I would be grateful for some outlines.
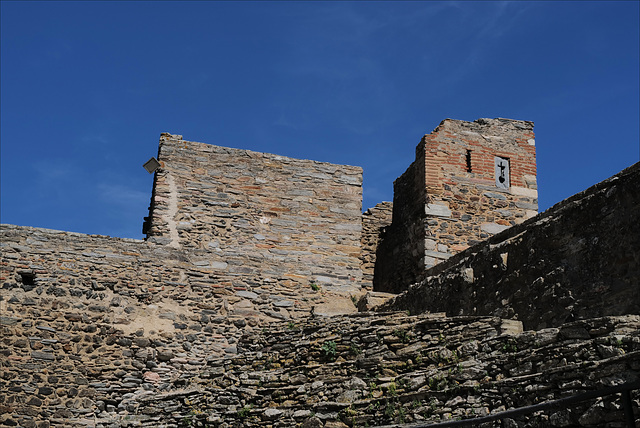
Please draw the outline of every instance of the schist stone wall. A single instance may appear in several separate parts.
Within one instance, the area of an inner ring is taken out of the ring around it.
[[[431,134],[425,135],[416,149],[416,159],[402,176],[394,182],[393,220],[378,248],[374,279],[374,289],[379,291],[400,292],[423,277],[427,269],[459,252],[509,227],[520,223],[538,213],[537,196],[535,142],[532,122],[506,119],[481,119],[471,122],[446,119]]]
[[[440,422],[486,415],[630,382],[637,386],[640,370],[639,306],[640,238],[637,217],[640,207],[640,163],[520,225],[535,209],[535,165],[531,123],[498,119],[473,122],[445,121],[418,148],[419,158],[396,183],[395,203],[381,203],[360,217],[361,169],[182,141],[181,137],[163,133],[159,153],[161,168],[156,174],[146,242],[2,224],[0,233],[0,425],[45,428],[52,426],[305,426],[331,428],[413,422]],[[373,267],[390,261],[416,275],[424,272],[426,251],[450,254],[487,237],[486,241],[450,257],[426,272],[429,276],[385,306],[402,312],[358,312],[347,295],[371,279]],[[618,428],[623,426],[623,400],[616,394],[571,406],[505,419],[490,426],[573,426]],[[636,391],[630,394],[637,422],[639,397]],[[384,251],[384,242],[407,242]],[[494,236],[489,235],[507,224],[515,226]],[[433,156],[442,160],[433,173]]]
[[[361,256],[362,262],[363,282],[363,286],[368,289],[372,289],[375,268],[377,257],[377,251],[381,237],[383,236],[385,228],[391,224],[393,206],[391,202],[381,202],[374,207],[367,210],[362,216],[362,252]]]
[[[217,280],[241,287],[273,283],[288,287],[308,286],[313,282],[334,289],[360,288],[362,275],[360,267],[362,183],[362,168],[332,164],[185,141],[181,136],[164,133],[161,137],[158,157],[161,167],[156,173],[149,217],[144,227],[149,241],[177,248],[187,249],[202,257],[196,264],[210,269]]]
[[[428,277],[384,305],[380,310],[408,310],[412,313],[433,312],[446,312],[448,316],[467,315],[489,315],[521,320],[525,329],[539,329],[558,326],[570,321],[611,315],[640,314],[640,223],[637,218],[640,211],[640,162],[618,174],[560,203],[524,223],[513,227],[439,264],[428,271]]]
[[[217,280],[213,268],[201,264],[202,256],[197,252],[144,241],[9,225],[0,225],[0,426],[48,427],[52,426],[96,426],[93,413],[104,411],[113,414],[134,412],[124,407],[129,398],[147,394],[151,390],[166,391],[184,387],[185,379],[198,374],[211,358],[223,360],[238,353],[238,340],[246,331],[271,322],[289,324],[338,298],[324,288],[298,287],[293,289],[277,283],[248,287],[233,286]],[[121,420],[108,426],[127,425]]]

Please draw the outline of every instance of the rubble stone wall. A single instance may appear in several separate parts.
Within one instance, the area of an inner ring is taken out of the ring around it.
[[[11,306],[19,311],[4,312],[0,319],[2,335],[0,411],[0,425],[25,427],[74,426],[116,427],[125,426],[242,426],[283,427],[306,423],[310,426],[339,428],[413,422],[436,422],[481,416],[638,380],[640,371],[640,321],[637,316],[609,317],[568,323],[562,327],[523,332],[511,323],[492,317],[446,317],[442,314],[409,316],[405,313],[367,313],[333,317],[307,317],[255,327],[238,325],[242,334],[222,352],[217,343],[231,332],[223,330],[212,311],[183,319],[175,312],[177,322],[186,325],[156,337],[145,329],[125,333],[97,313],[81,310],[62,297],[53,296],[36,306]],[[509,419],[509,426],[550,426],[619,427],[624,417],[620,397],[613,395],[566,408]],[[209,316],[214,330],[196,328]],[[637,410],[639,397],[636,392],[631,396]]]
[[[450,315],[488,315],[519,319],[528,330],[559,326],[568,321],[608,315],[640,314],[640,223],[637,218],[640,211],[640,162],[620,173],[558,204],[541,214],[488,239],[484,242],[454,256],[428,271],[426,279],[410,287],[408,291],[382,306],[381,310],[410,310],[412,314],[428,311],[445,312]]]
[[[360,216],[361,169],[187,142],[178,136],[163,133],[147,230],[149,239],[141,241],[0,224],[0,425],[29,427],[74,426],[114,427],[129,426],[310,427],[337,428],[472,418],[640,380],[639,239],[640,163],[520,225],[529,206],[518,206],[511,193],[502,193],[506,199],[481,196],[484,212],[498,209],[489,200],[507,201],[514,216],[513,227],[434,266],[426,279],[386,305],[390,312],[322,316],[355,311],[352,300],[342,292],[358,290],[370,277],[372,264],[401,255],[381,252],[380,236],[403,240],[388,223],[389,217],[414,219],[416,206],[426,222],[404,222],[416,236],[424,232],[409,263],[426,256],[430,217],[457,226],[463,203],[456,208],[454,182],[464,180],[443,167],[441,180],[448,180],[441,193],[403,194],[405,208],[382,204]],[[510,419],[486,426],[622,427],[623,413],[619,394]],[[475,138],[474,127],[530,132],[531,123],[498,119],[440,124],[437,138]],[[426,137],[423,145],[425,173],[404,175],[397,185],[416,190],[430,181]],[[511,165],[513,186],[534,186],[536,180],[518,181],[516,163]],[[428,197],[447,204],[451,219],[429,205]],[[640,420],[638,390],[631,392],[636,421]],[[478,134],[496,145],[500,135]],[[489,184],[474,182],[469,194]],[[437,153],[455,153],[442,145]],[[423,168],[414,162],[411,172]]]
[[[479,119],[473,122],[446,119],[430,134],[425,135],[416,148],[416,160],[394,184],[394,201],[393,222],[381,244],[380,255],[381,265],[377,266],[374,287],[377,291],[399,292],[423,278],[425,270],[461,251],[507,228],[520,223],[538,213],[537,196],[535,142],[532,122],[504,119]],[[504,185],[500,188],[496,170],[496,158],[500,158],[506,164]]]
[[[59,426],[79,426],[99,412],[128,412],[124,402],[130,397],[145,393],[152,384],[155,391],[171,391],[184,386],[184,379],[207,364],[207,358],[219,358],[238,353],[238,339],[249,329],[273,321],[286,323],[301,317],[308,317],[317,305],[333,299],[326,290],[307,287],[292,290],[277,283],[249,289],[219,282],[213,268],[197,264],[200,254],[150,242],[8,225],[0,225],[1,270],[0,274],[0,426],[48,427],[51,421]]]
[[[444,317],[440,314],[409,316],[403,313],[370,314],[366,313],[327,319],[309,318],[290,325],[274,324],[243,336],[238,345],[242,352],[223,360],[211,360],[198,375],[191,378],[182,392],[139,397],[135,422],[149,427],[158,415],[174,414],[161,420],[186,418],[215,426],[243,426],[269,427],[310,426],[339,428],[414,423],[433,423],[478,417],[639,380],[640,368],[639,316],[610,317],[572,323],[559,328],[523,332],[510,330],[501,319],[486,317]],[[624,419],[620,396],[614,395],[536,414],[511,418],[485,426],[565,426],[618,427]],[[640,398],[637,391],[631,395],[636,407]]]
[[[362,216],[362,262],[363,284],[366,289],[372,289],[378,248],[381,236],[385,228],[391,224],[392,210],[393,206],[391,202],[383,202],[367,210]]]
[[[186,141],[180,135],[162,134],[158,157],[162,166],[156,173],[147,235],[149,241],[202,254],[200,265],[214,269],[219,280],[243,287],[276,282],[282,286],[297,287],[316,283],[335,288],[359,288],[362,276],[360,266],[361,238],[362,168],[331,164]]]

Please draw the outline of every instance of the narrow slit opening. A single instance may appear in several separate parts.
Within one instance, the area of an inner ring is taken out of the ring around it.
[[[471,150],[467,150],[466,153],[466,164],[467,172],[472,172],[471,157]]]

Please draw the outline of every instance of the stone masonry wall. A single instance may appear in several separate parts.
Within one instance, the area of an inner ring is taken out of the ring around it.
[[[43,427],[52,425],[109,427],[132,426],[162,426],[275,427],[304,426],[334,428],[414,422],[436,422],[472,418],[638,380],[640,371],[639,316],[609,317],[571,323],[559,328],[521,332],[496,317],[445,317],[441,314],[408,316],[404,313],[359,314],[329,318],[314,317],[270,324],[264,328],[247,329],[237,343],[237,352],[197,359],[187,356],[184,344],[166,350],[168,339],[150,340],[143,335],[116,336],[81,319],[68,321],[82,330],[66,331],[59,322],[28,324],[29,316],[13,313],[0,319],[5,340],[2,356],[4,394],[0,394],[4,424]],[[543,426],[622,427],[623,416],[620,397],[614,395],[563,408],[505,420],[507,426]],[[54,350],[27,351],[16,342],[39,343]],[[186,337],[179,341],[197,348],[207,344]],[[639,397],[636,392],[631,396],[637,410]],[[79,351],[63,350],[81,344]],[[503,426],[498,422],[487,426]]]
[[[421,421],[441,421],[489,414],[638,379],[640,368],[638,315],[576,321],[559,327],[521,333],[516,323],[494,317],[471,316],[447,318],[440,314],[412,315],[404,313],[356,314],[345,317],[309,317],[311,304],[333,299],[326,293],[300,288],[295,296],[283,288],[240,290],[218,286],[189,261],[189,252],[147,242],[3,225],[0,307],[0,425],[45,428],[51,426],[262,426],[283,427],[303,423],[330,428]],[[611,396],[559,411],[509,420],[514,427],[539,423],[552,426],[619,427],[623,416],[619,397]],[[632,395],[637,410],[639,396]]]
[[[309,427],[328,428],[466,419],[640,380],[639,239],[640,163],[524,223],[516,215],[513,227],[434,266],[426,279],[385,306],[402,311],[323,316],[356,310],[346,293],[360,290],[360,264],[370,269],[381,228],[386,232],[390,203],[382,204],[361,218],[359,205],[361,174],[358,169],[188,142],[163,133],[159,158],[163,165],[156,175],[146,242],[0,224],[0,425],[29,427],[72,426],[116,427],[127,426]],[[613,395],[489,424],[485,426],[623,427],[623,413],[620,395]],[[476,120],[483,127],[529,127],[528,122]],[[449,199],[447,185],[440,196],[451,213],[450,226],[458,223],[453,199]],[[404,175],[406,186],[431,180],[427,173]],[[456,131],[442,124],[444,137],[471,132],[466,124]],[[516,202],[504,191],[512,213],[534,200]],[[640,420],[638,389],[631,393],[636,422]]]
[[[387,241],[381,244],[381,265],[377,267],[374,288],[379,291],[400,292],[411,284],[423,278],[425,270],[461,251],[509,227],[522,222],[537,213],[537,198],[535,144],[532,122],[503,119],[481,119],[471,122],[446,119],[431,134],[425,135],[416,149],[416,160],[394,184],[394,205],[393,222],[387,233]],[[502,159],[503,165],[508,164],[504,172],[505,182],[500,185],[497,174],[496,159]]]
[[[424,269],[424,248],[425,238],[424,227],[418,219],[422,219],[426,200],[425,183],[425,165],[423,144],[416,147],[416,159],[409,167],[394,183],[394,194],[392,224],[384,230],[379,243],[377,253],[378,257],[374,273],[374,287],[375,291],[398,292],[402,284],[410,284],[420,279]]]
[[[320,305],[336,298],[323,289],[314,290],[310,287],[291,289],[275,283],[264,287],[238,287],[218,281],[212,268],[198,264],[199,254],[149,242],[8,225],[0,225],[0,368],[0,426],[11,425],[47,427],[52,420],[54,425],[79,426],[97,411],[117,412],[125,399],[149,390],[167,391],[182,387],[184,377],[206,364],[207,358],[221,358],[238,352],[237,343],[246,330],[271,321],[288,322],[309,314]]]
[[[372,289],[373,283],[374,273],[377,257],[377,253],[381,235],[384,229],[391,224],[392,210],[393,206],[391,202],[383,202],[367,210],[362,216],[362,253],[361,257],[362,261],[363,285],[368,289]]]
[[[198,265],[212,269],[219,280],[242,287],[271,283],[293,288],[318,283],[326,287],[356,289],[361,285],[360,255],[361,235],[362,168],[296,159],[187,141],[180,136],[162,133],[158,157],[162,166],[155,177],[148,232],[148,241],[191,250],[202,257]]]
[[[403,313],[363,314],[326,318],[301,319],[295,324],[274,324],[243,336],[238,345],[240,353],[225,359],[212,360],[187,382],[184,390],[165,394],[149,394],[129,401],[128,407],[136,410],[129,419],[129,425],[150,426],[160,421],[180,421],[211,426],[288,427],[294,426],[336,428],[372,426],[418,422],[423,424],[472,418],[639,380],[640,369],[640,324],[637,316],[603,318],[569,324],[561,328],[524,332],[514,331],[500,319],[487,317],[444,317],[440,314],[409,316]],[[619,396],[613,395],[560,409],[514,418],[482,426],[622,427],[623,415]],[[633,396],[636,407],[640,397],[636,391]]]
[[[560,203],[543,213],[488,239],[484,242],[456,255],[428,271],[425,279],[391,301],[381,306],[381,310],[410,310],[413,314],[427,311],[444,312],[450,315],[488,315],[519,319],[528,330],[559,326],[568,321],[608,315],[640,314],[640,223],[637,216],[640,211],[640,162],[620,173]]]

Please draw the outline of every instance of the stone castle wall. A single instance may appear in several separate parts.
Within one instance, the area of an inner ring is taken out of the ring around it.
[[[464,137],[470,148],[475,138],[492,142],[491,157],[510,135],[529,134],[531,123],[497,119],[474,122],[444,121],[434,134],[443,160],[440,194],[431,187],[427,136],[417,151],[425,154],[399,179],[397,204],[382,203],[360,217],[361,169],[188,142],[166,133],[162,137],[146,242],[9,225],[0,225],[0,425],[46,428],[50,426],[287,426],[298,425],[330,428],[408,422],[435,422],[483,415],[640,380],[638,242],[640,163],[520,225],[534,206],[535,170],[518,169],[518,156],[511,154],[511,188],[491,191],[480,149],[457,150],[448,139]],[[414,263],[429,252],[429,232],[450,252],[462,250],[446,239],[489,239],[427,270],[428,278],[384,306],[400,311],[324,317],[356,310],[349,296],[372,277],[372,266],[388,260]],[[621,426],[621,399],[615,395],[569,407],[506,420],[508,426]],[[406,219],[416,248],[383,252],[379,239],[406,239],[389,224],[392,209],[394,219]],[[513,215],[501,217],[516,226],[491,238],[482,225],[497,222],[504,208]],[[471,237],[435,231],[440,230],[470,227]],[[467,166],[467,150],[471,150],[471,177],[455,172]],[[534,144],[520,138],[525,156]],[[631,394],[638,421],[638,391]],[[473,212],[475,219],[464,221],[462,212]],[[494,132],[474,135],[475,127]]]
[[[359,288],[362,276],[360,267],[362,179],[362,168],[304,160],[186,141],[181,136],[162,134],[158,157],[162,167],[156,173],[147,232],[149,241],[190,250],[203,257],[197,263],[214,271],[217,279],[237,287],[250,287],[271,283],[294,288],[315,283],[334,288]]]
[[[427,278],[383,306],[380,310],[410,310],[412,314],[428,311],[445,312],[449,315],[489,315],[521,320],[528,330],[559,326],[568,321],[608,315],[640,314],[640,224],[637,217],[640,212],[640,162],[612,177],[560,203],[543,213],[519,225],[513,227],[457,255],[427,271]]]
[[[125,426],[293,426],[304,423],[327,428],[413,422],[436,422],[476,417],[638,380],[640,368],[639,316],[609,317],[573,322],[558,328],[521,332],[513,324],[495,317],[445,317],[441,314],[409,316],[405,313],[368,313],[328,318],[314,317],[275,322],[258,328],[237,325],[242,334],[223,350],[215,345],[231,331],[196,327],[208,316],[213,325],[220,322],[212,311],[182,319],[178,314],[165,312],[161,320],[175,315],[177,325],[186,325],[156,337],[143,328],[125,334],[99,314],[81,311],[70,299],[53,295],[36,306],[14,306],[18,311],[5,312],[0,318],[2,337],[0,391],[0,425],[25,427],[74,426],[116,427]],[[620,397],[614,395],[563,408],[507,420],[513,426],[556,426],[617,427],[623,416]],[[631,397],[637,408],[639,397],[636,391]],[[130,306],[139,309],[145,306],[135,303]]]
[[[361,254],[362,264],[363,285],[367,290],[372,288],[377,256],[377,251],[384,229],[391,224],[392,210],[393,206],[391,202],[382,202],[364,212],[362,216],[362,256]]]
[[[431,134],[425,135],[416,149],[416,159],[403,175],[394,182],[394,200],[393,221],[381,245],[378,256],[381,262],[376,268],[374,288],[380,291],[399,292],[424,277],[425,270],[461,251],[509,227],[522,222],[537,213],[537,197],[535,143],[532,122],[504,119],[481,119],[471,122],[446,119]],[[504,168],[501,176],[497,166],[499,162]]]
[[[559,328],[513,333],[498,317],[444,317],[440,314],[409,316],[403,313],[369,314],[336,317],[329,320],[306,319],[295,325],[273,325],[243,336],[238,345],[242,352],[224,360],[212,360],[198,375],[190,378],[184,390],[165,394],[151,394],[129,402],[130,407],[139,406],[130,425],[152,426],[156,415],[167,415],[161,420],[178,422],[185,418],[193,424],[199,423],[217,426],[282,427],[301,426],[336,428],[436,423],[478,417],[635,381],[636,385],[640,368],[640,320],[638,316],[610,317],[571,323]],[[614,395],[518,417],[512,416],[483,426],[618,427],[624,419],[621,397]],[[635,390],[630,398],[637,407],[640,394]]]
[[[143,241],[8,225],[1,225],[0,230],[0,368],[0,426],[46,427],[52,425],[79,426],[103,411],[109,414],[132,414],[126,403],[129,398],[183,387],[185,381],[207,364],[207,360],[237,354],[239,338],[253,328],[271,322],[287,323],[310,315],[314,309],[335,298],[325,290],[302,287],[294,290],[277,284],[249,289],[218,282],[214,269],[200,264],[201,254]]]

